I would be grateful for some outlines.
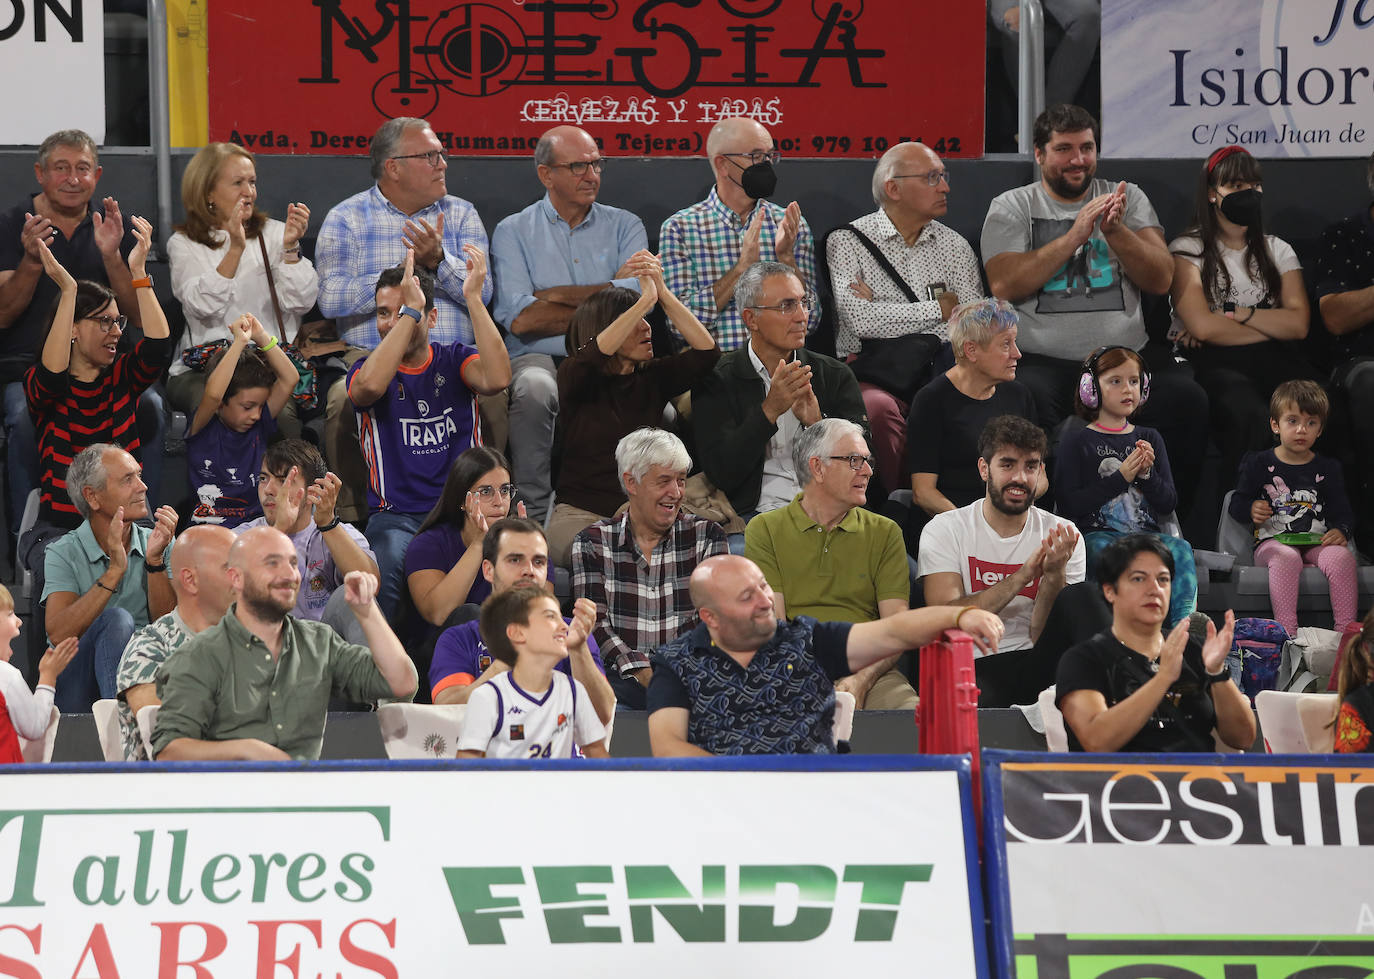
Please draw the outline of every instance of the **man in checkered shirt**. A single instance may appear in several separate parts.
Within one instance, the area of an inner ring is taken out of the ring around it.
[[[814,238],[795,200],[784,208],[767,200],[777,187],[774,167],[780,157],[767,130],[754,119],[739,117],[719,121],[708,135],[706,150],[716,182],[705,200],[673,214],[662,225],[659,242],[666,284],[711,332],[721,350],[730,351],[745,344],[750,336],[734,299],[735,285],[742,272],[758,261],[775,259],[794,270],[809,291],[813,291],[816,275]]]
[[[649,650],[696,626],[698,619],[688,589],[691,574],[702,559],[727,552],[726,536],[719,525],[681,510],[684,488],[691,461],[683,443],[670,432],[643,427],[620,439],[615,458],[629,504],[621,515],[598,522],[578,533],[573,545],[573,594],[596,602],[597,616],[593,634],[599,645],[608,677],[619,703],[633,709],[643,709],[650,675]]]

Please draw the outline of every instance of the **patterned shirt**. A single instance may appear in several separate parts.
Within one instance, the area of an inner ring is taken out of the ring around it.
[[[688,742],[716,755],[833,753],[834,680],[850,673],[846,652],[851,623],[820,623],[805,615],[778,624],[775,636],[756,651],[746,668],[715,646],[704,624],[655,652],[652,661],[654,671],[647,694],[648,714],[663,708],[680,707],[689,711]]]
[[[732,298],[723,310],[716,309],[713,287],[740,259],[742,238],[754,219],[754,210],[743,219],[721,201],[714,186],[705,200],[681,210],[667,218],[662,225],[659,242],[665,281],[669,288],[697,317],[716,339],[717,346],[723,351],[733,350],[746,343],[750,335]],[[796,238],[794,253],[799,274],[807,290],[814,290],[816,275],[814,239],[804,218]],[[778,225],[786,212],[784,208],[767,200],[756,204],[764,209],[760,238],[760,256],[764,259],[774,259]],[[812,310],[813,321],[819,316],[819,310]],[[679,345],[686,345],[675,332]]]
[[[674,639],[697,624],[697,613],[689,595],[688,580],[698,564],[710,556],[728,553],[725,532],[714,522],[682,512],[654,551],[652,564],[646,562],[634,537],[627,511],[619,517],[603,520],[582,530],[573,541],[572,559],[574,596],[590,598],[597,606],[597,618],[593,633],[608,667],[625,676],[650,665],[649,649]]]
[[[1367,207],[1328,227],[1322,233],[1320,249],[1316,259],[1316,281],[1315,294],[1318,300],[1329,295],[1366,288],[1374,284],[1374,216]],[[1355,356],[1366,356],[1374,353],[1374,321],[1369,321],[1356,330],[1343,335],[1331,337],[1333,349],[1340,360]]]
[[[144,684],[155,683],[158,670],[163,663],[193,635],[178,611],[174,609],[162,617],[138,630],[131,638],[120,659],[116,679],[117,711],[125,761],[148,761],[134,714],[127,703],[125,695],[130,688]]]
[[[406,221],[427,220],[432,227],[443,216],[443,258],[436,272],[435,301],[439,319],[430,333],[431,341],[474,343],[474,335],[462,289],[466,278],[464,244],[475,244],[485,252],[489,249],[486,232],[473,204],[449,194],[413,215],[405,215],[374,186],[337,204],[325,218],[316,245],[316,266],[320,279],[318,302],[322,315],[335,319],[341,340],[372,350],[381,341],[375,318],[376,281],[383,270],[403,264],[407,245],[402,233]],[[482,301],[489,302],[492,294],[492,276],[488,276],[483,286]]]
[[[930,221],[910,247],[886,213],[881,209],[851,222],[871,241],[901,275],[919,301],[912,304],[851,230],[840,227],[828,236],[826,250],[837,316],[836,349],[839,358],[858,352],[861,339],[897,337],[912,333],[932,333],[948,341],[948,329],[938,300],[925,299],[927,286],[941,282],[964,303],[983,298],[980,270],[971,246],[961,235],[937,221]],[[875,293],[870,301],[854,296],[848,285],[857,280],[866,283]]]
[[[135,409],[140,395],[156,381],[167,365],[171,349],[171,339],[144,339],[138,342],[131,353],[122,353],[93,381],[80,381],[65,372],[53,373],[39,362],[25,372],[24,389],[38,438],[40,466],[40,521],[71,529],[82,523],[82,518],[67,494],[66,473],[73,459],[84,447],[107,441],[121,446],[137,459],[143,458]]]

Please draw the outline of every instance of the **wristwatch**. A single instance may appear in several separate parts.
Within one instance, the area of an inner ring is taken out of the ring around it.
[[[402,304],[398,312],[398,317],[403,316],[412,316],[417,324],[421,322],[423,315],[421,311],[407,305]]]

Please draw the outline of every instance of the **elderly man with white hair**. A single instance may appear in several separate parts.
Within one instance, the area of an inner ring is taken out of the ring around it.
[[[871,622],[909,609],[910,573],[901,530],[892,520],[862,508],[874,469],[862,428],[845,419],[825,419],[801,431],[793,442],[794,465],[803,489],[788,506],[758,516],[747,525],[745,555],[761,568],[772,590],[774,611],[779,620],[803,614],[822,621]],[[899,656],[890,656],[836,682],[836,688],[854,693],[858,707],[911,710],[917,701],[914,690],[896,666]]]
[[[955,306],[983,297],[979,264],[970,245],[959,233],[935,219],[946,215],[950,190],[950,175],[939,155],[923,143],[909,142],[893,146],[879,159],[872,177],[872,197],[878,209],[830,232],[826,238],[826,255],[837,315],[835,338],[837,356],[861,355],[850,364],[859,380],[878,459],[877,476],[886,493],[899,486],[907,427],[907,409],[913,393],[947,363],[948,320]]]
[[[692,462],[682,442],[674,434],[654,428],[640,428],[621,439],[616,448],[616,465],[629,503],[620,515],[591,525],[579,533],[573,544],[573,594],[596,602],[597,616],[593,634],[598,643],[618,702],[634,709],[643,709],[650,675],[649,650],[696,626],[698,619],[689,594],[689,577],[702,560],[727,551],[726,536],[718,524],[683,511],[684,484]]]

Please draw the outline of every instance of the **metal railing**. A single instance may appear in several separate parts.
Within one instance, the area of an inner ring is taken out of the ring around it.
[[[1044,12],[1040,0],[1019,0],[1020,17],[1018,39],[1019,48],[1018,73],[1018,151],[1028,157],[1033,157],[1033,123],[1045,106],[1045,81]]]
[[[173,214],[169,86],[167,42],[167,13],[165,0],[148,0],[150,129],[149,138],[156,161],[156,187],[157,219],[155,225],[161,232],[161,239],[155,243],[155,250],[164,258],[166,242],[170,238]]]

